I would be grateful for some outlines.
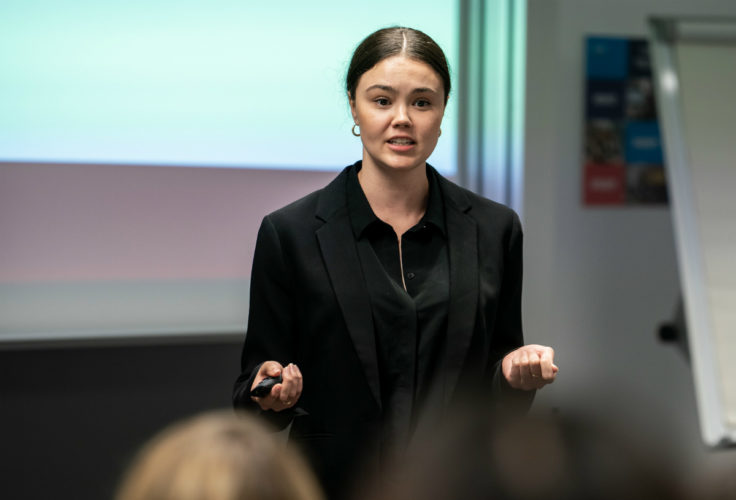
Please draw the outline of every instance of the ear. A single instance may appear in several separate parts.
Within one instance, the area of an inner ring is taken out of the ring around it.
[[[352,116],[353,118],[354,123],[358,124],[357,113],[355,102],[355,101],[349,91],[348,93],[348,98]]]

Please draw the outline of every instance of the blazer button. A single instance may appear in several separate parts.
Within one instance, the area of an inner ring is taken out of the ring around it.
[[[415,273],[411,272],[407,273],[407,278],[411,280],[412,279],[415,277]]]

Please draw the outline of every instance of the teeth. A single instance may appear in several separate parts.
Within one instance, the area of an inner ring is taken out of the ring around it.
[[[410,139],[398,138],[397,139],[393,139],[388,142],[390,142],[394,144],[401,145],[408,145],[413,143],[414,142]]]

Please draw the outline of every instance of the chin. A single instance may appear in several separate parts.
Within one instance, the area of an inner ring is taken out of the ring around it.
[[[406,172],[414,170],[414,169],[424,167],[425,163],[421,162],[422,163],[400,164],[392,164],[386,165],[389,170],[393,171],[402,172]]]
[[[372,161],[371,161],[379,170],[399,172],[406,172],[411,171],[419,167],[424,167],[426,163],[426,158],[422,158],[417,156],[388,155],[378,155],[376,156],[368,155]]]
[[[415,169],[416,168],[425,166],[426,160],[421,160],[405,158],[401,158],[399,159],[394,159],[393,161],[389,161],[382,163],[388,168],[394,170],[406,171]]]

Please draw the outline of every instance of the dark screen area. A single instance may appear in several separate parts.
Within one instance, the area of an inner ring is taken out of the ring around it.
[[[2,473],[1,497],[11,499],[111,499],[121,474],[140,446],[155,433],[174,421],[205,410],[230,407],[231,386],[238,375],[241,341],[231,341],[222,343],[42,349],[0,351],[0,469]]]

